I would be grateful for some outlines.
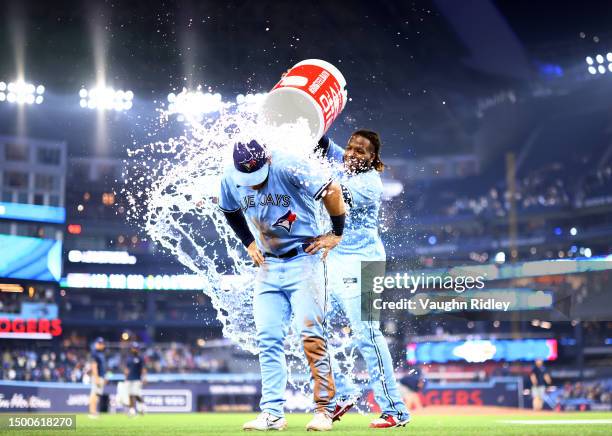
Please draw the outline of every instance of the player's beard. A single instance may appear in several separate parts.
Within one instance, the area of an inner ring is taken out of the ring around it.
[[[344,158],[344,165],[345,169],[348,174],[357,174],[368,171],[370,168],[370,164],[364,160],[353,158]]]

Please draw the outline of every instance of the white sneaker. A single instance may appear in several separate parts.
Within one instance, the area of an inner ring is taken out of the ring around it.
[[[93,414],[89,413],[88,416],[89,419],[99,419],[99,414]]]
[[[274,416],[267,412],[261,412],[257,417],[257,418],[244,424],[242,429],[248,431],[254,430],[261,431],[276,430],[281,431],[287,428],[287,422],[285,418],[281,418]]]
[[[321,412],[316,412],[312,420],[308,423],[306,427],[307,431],[327,431],[332,430],[332,418],[325,413]]]

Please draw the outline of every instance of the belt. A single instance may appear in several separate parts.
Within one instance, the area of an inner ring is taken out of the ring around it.
[[[274,258],[285,259],[292,258],[296,256],[301,252],[298,248],[294,248],[282,254],[278,255],[270,253],[264,253],[265,258],[266,257],[270,257]],[[310,244],[311,243],[304,243],[301,246],[303,252]]]

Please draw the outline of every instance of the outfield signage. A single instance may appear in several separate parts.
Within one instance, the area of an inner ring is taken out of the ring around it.
[[[260,381],[246,381],[241,383],[214,381],[187,383],[149,383],[143,391],[144,400],[149,412],[160,413],[182,413],[202,411],[212,412],[229,411],[253,412],[258,410],[261,388]],[[4,381],[0,380],[0,412],[65,412],[78,413],[87,411],[90,386],[78,383],[28,382]],[[498,377],[486,382],[453,383],[437,384],[428,382],[421,396],[424,405],[470,405],[516,407],[523,407],[522,379],[512,377]],[[290,412],[307,412],[312,410],[312,400],[297,389],[289,386],[286,392],[286,410]],[[116,384],[110,383],[105,389],[104,394],[108,396],[109,412],[120,412],[124,410],[118,401]],[[379,411],[374,400],[372,391],[364,393],[374,413]]]
[[[50,339],[62,335],[62,325],[60,319],[30,319],[16,318],[12,319],[6,318],[0,318],[0,338],[17,339]]]
[[[65,222],[66,213],[65,208],[61,207],[18,203],[0,202],[0,218],[18,220],[61,224]]]
[[[523,383],[520,377],[494,377],[487,381],[481,382],[470,382],[426,383],[424,389],[419,394],[423,406],[483,406],[516,407],[520,408],[524,407],[523,398]],[[373,392],[370,392],[366,397],[372,411],[376,413],[381,412],[374,400]]]
[[[15,279],[19,279],[49,281],[59,281],[61,277],[62,261],[62,242],[50,239],[2,234],[0,236],[0,247],[4,248],[0,253],[0,277]]]
[[[516,361],[553,360],[557,360],[557,341],[553,339],[518,339],[514,340],[493,339],[487,340],[442,341],[407,344],[406,354],[407,362],[413,365],[419,363],[445,363],[453,361],[463,361],[471,363],[480,363],[490,361],[504,361],[509,362]]]

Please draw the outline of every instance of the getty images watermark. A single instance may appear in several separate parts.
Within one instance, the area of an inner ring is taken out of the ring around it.
[[[361,320],[379,321],[381,313],[386,313],[395,318],[401,318],[404,314],[410,316],[446,316],[477,320],[514,321],[612,321],[612,285],[612,256],[600,259],[542,260],[504,264],[472,265],[441,269],[427,269],[411,272],[388,272],[386,262],[379,261],[361,262],[361,277],[344,277],[347,292],[361,292]]]
[[[484,320],[526,320],[570,321],[579,319],[585,321],[612,321],[612,307],[609,303],[612,296],[612,260],[602,259],[542,260],[502,265],[493,264],[456,267],[448,269],[431,269],[412,272],[387,272],[386,261],[361,262],[361,277],[344,279],[348,289],[352,284],[361,283],[353,289],[361,293],[361,320],[380,320],[381,313],[387,313],[396,318],[404,314],[411,316],[439,315]]]
[[[390,311],[407,310],[416,315],[431,313],[492,310],[507,312],[510,308],[511,302],[500,300],[493,295],[488,296],[481,292],[473,293],[468,291],[479,291],[485,288],[486,275],[455,275],[435,273],[428,274],[424,273],[411,274],[406,272],[389,274],[384,273],[384,262],[367,262],[367,267],[362,270],[362,289],[362,312],[386,310]],[[438,291],[426,294],[429,291]]]
[[[565,262],[555,261],[535,261],[504,265],[476,265],[434,270],[421,270],[413,272],[388,272],[386,262],[380,261],[361,262],[361,277],[344,278],[347,291],[351,289],[361,293],[361,310],[362,320],[380,320],[381,313],[386,313],[395,318],[404,314],[411,316],[439,315],[482,320],[526,320],[569,321],[573,320],[606,321],[612,320],[612,305],[608,304],[612,296],[612,260],[595,261],[574,260]]]

